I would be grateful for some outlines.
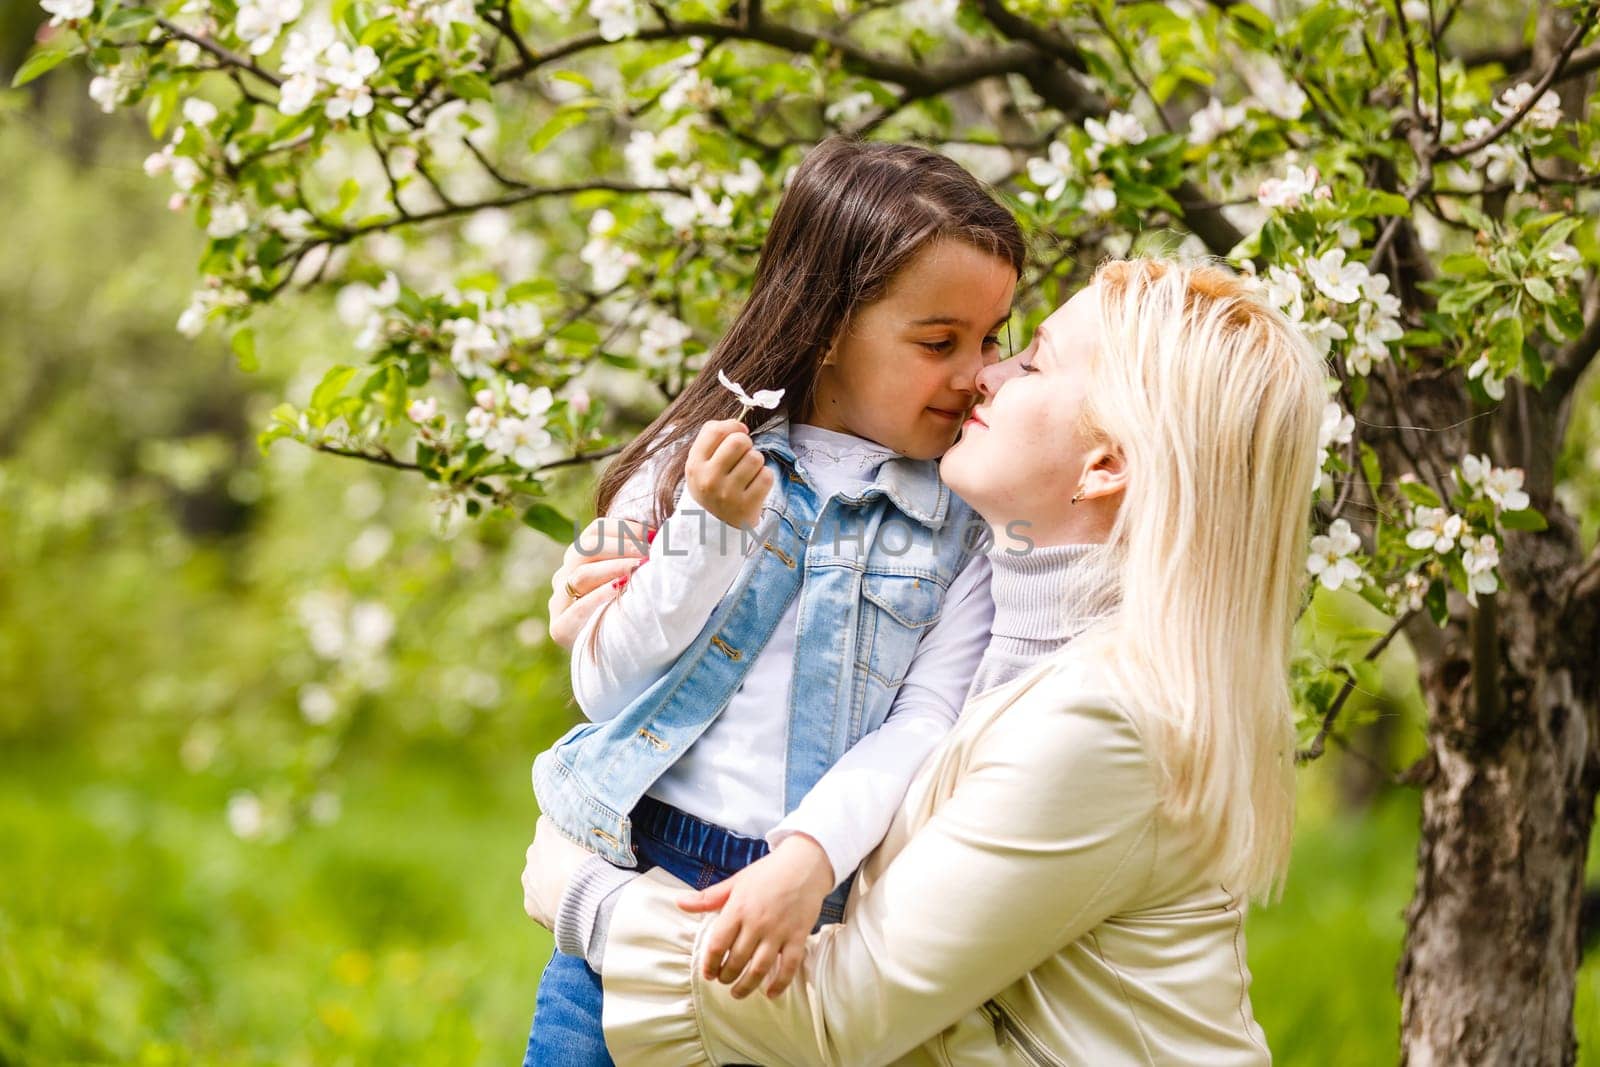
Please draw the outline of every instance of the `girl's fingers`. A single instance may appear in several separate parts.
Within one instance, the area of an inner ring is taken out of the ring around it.
[[[765,943],[758,947],[731,990],[731,994],[734,999],[742,999],[760,988],[762,982],[771,971],[776,962],[777,952]]]
[[[759,946],[757,936],[742,927],[740,933],[727,953],[722,965],[718,979],[723,984],[731,984],[737,980]]]
[[[747,482],[743,483],[742,493],[753,494],[759,491],[762,502],[770,492],[773,482],[773,473],[763,462],[761,467],[755,470]]]
[[[742,422],[735,420],[713,420],[703,425],[690,447],[689,459],[703,463],[708,461],[730,434],[744,428]]]
[[[727,954],[739,931],[739,925],[723,916],[713,923],[713,927],[706,940],[704,961],[702,967],[703,978],[716,981],[722,969]]]
[[[708,461],[708,472],[718,478],[728,478],[747,454],[755,451],[747,434],[729,434],[722,440]]]
[[[731,893],[731,882],[725,881],[701,891],[680,897],[677,904],[680,909],[690,913],[705,913],[720,910],[726,903]]]
[[[772,978],[765,991],[767,998],[774,998],[782,994],[789,986],[798,972],[805,953],[805,945],[803,941],[798,947],[788,946],[781,952]]]

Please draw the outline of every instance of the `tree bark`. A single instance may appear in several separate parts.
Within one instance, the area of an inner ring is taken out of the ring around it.
[[[1566,516],[1554,507],[1550,532],[1518,536],[1506,551],[1507,589],[1483,603],[1469,620],[1452,622],[1442,653],[1423,662],[1423,683],[1431,708],[1415,895],[1407,913],[1407,938],[1397,977],[1401,995],[1403,1063],[1423,1067],[1441,1064],[1569,1065],[1577,1055],[1571,1016],[1579,961],[1584,874],[1600,769],[1596,754],[1600,646],[1594,590],[1585,582],[1576,534]]]

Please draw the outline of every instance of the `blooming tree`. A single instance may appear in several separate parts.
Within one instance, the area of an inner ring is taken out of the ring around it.
[[[508,508],[562,539],[572,527],[544,498],[548,472],[613,453],[615,426],[635,423],[682,388],[746,287],[772,205],[804,149],[833,131],[932,143],[998,186],[1035,238],[1021,316],[1030,321],[1052,308],[1107,255],[1149,248],[1214,254],[1245,270],[1330,361],[1321,476],[1306,492],[1320,524],[1306,562],[1319,590],[1356,593],[1394,620],[1387,632],[1299,662],[1304,760],[1321,755],[1373,660],[1404,630],[1419,652],[1430,709],[1427,757],[1406,775],[1423,789],[1423,842],[1401,976],[1405,1051],[1423,1061],[1570,1063],[1579,902],[1600,766],[1600,565],[1558,495],[1557,460],[1575,391],[1600,346],[1600,250],[1593,221],[1600,135],[1592,106],[1597,1],[1383,0],[907,0],[903,2],[638,0],[167,0],[43,0],[50,27],[19,82],[77,56],[94,70],[90,94],[103,109],[139,108],[160,144],[144,165],[210,238],[180,331],[228,330],[242,364],[254,363],[253,309],[331,287],[352,330],[350,353],[302,402],[281,404],[261,436],[420,473],[452,516]]]

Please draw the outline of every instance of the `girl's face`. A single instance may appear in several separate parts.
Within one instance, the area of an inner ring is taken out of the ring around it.
[[[936,459],[949,448],[976,399],[978,372],[999,358],[998,332],[1008,319],[1017,277],[1009,262],[961,242],[942,239],[923,249],[897,274],[882,297],[858,312],[834,345],[819,373],[811,410],[799,421],[869,439],[913,459]]]
[[[1034,539],[1049,545],[1057,532],[1077,525],[1101,509],[1101,476],[1107,464],[1121,463],[1103,441],[1084,430],[1080,416],[1087,377],[1099,344],[1097,297],[1090,287],[1077,294],[1042,323],[1028,348],[1012,359],[983,370],[977,382],[984,399],[965,424],[960,442],[949,451],[940,464],[943,480],[995,527],[1025,521]],[[1088,497],[1075,506],[1069,501],[1082,488]]]

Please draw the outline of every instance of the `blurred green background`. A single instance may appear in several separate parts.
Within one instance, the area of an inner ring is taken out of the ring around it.
[[[258,322],[260,370],[245,374],[216,335],[185,342],[172,327],[194,284],[200,237],[139,168],[151,146],[133,117],[99,115],[69,71],[0,97],[0,204],[7,205],[0,285],[0,1063],[450,1064],[519,1062],[548,938],[522,915],[517,877],[535,816],[527,772],[532,756],[571,722],[563,655],[546,640],[543,600],[560,548],[527,528],[492,521],[441,531],[420,480],[281,442],[262,457],[253,440],[279,398],[302,400],[325,367],[350,357],[335,294],[300,298]],[[1416,800],[1374,768],[1403,766],[1420,751],[1420,710],[1403,647],[1385,663],[1383,689],[1356,702],[1354,743],[1304,772],[1295,860],[1283,902],[1253,912],[1248,930],[1255,1006],[1280,1063],[1393,1063],[1399,1012],[1393,985],[1415,852]],[[1596,525],[1596,389],[1591,381],[1566,456],[1568,502]],[[1577,1009],[1582,1058],[1600,1064],[1600,988],[1587,964]],[[0,70],[13,65],[38,17],[32,3],[0,15]],[[570,511],[583,513],[590,484],[580,472],[563,488]],[[1336,618],[1351,605],[1318,602]]]

